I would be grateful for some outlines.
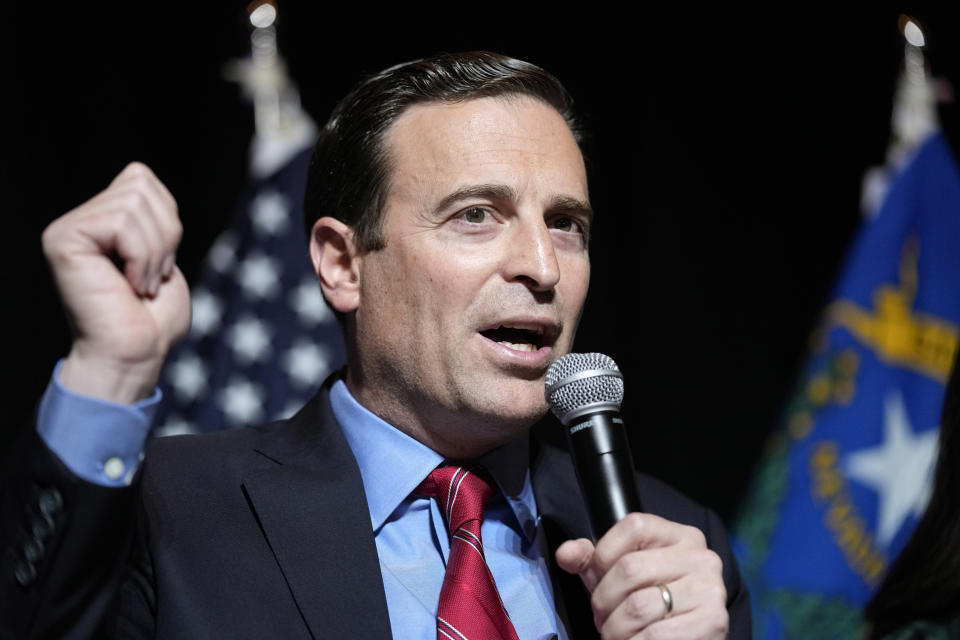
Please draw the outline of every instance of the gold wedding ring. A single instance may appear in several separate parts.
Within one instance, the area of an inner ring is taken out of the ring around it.
[[[663,618],[668,618],[673,609],[673,597],[671,592],[665,584],[660,583],[656,585],[659,590],[664,606],[664,611]]]

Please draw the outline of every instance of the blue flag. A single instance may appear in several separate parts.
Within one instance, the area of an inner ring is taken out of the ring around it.
[[[288,416],[305,403],[328,374],[346,360],[340,328],[323,299],[310,259],[303,224],[303,199],[310,148],[302,149],[271,175],[251,180],[233,222],[216,240],[209,253],[200,279],[191,287],[193,322],[186,340],[169,354],[161,381],[165,399],[158,436],[233,428]]]
[[[784,426],[770,442],[735,528],[735,548],[751,591],[757,638],[860,638],[862,630],[860,611],[882,579],[889,564],[906,543],[927,502],[935,458],[944,386],[957,350],[960,309],[960,175],[943,136],[936,133],[919,146],[891,184],[878,213],[859,231],[831,301],[824,313],[804,375],[787,412]]]

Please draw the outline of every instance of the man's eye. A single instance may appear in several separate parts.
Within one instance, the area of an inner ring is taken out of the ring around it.
[[[552,223],[553,228],[563,231],[570,232],[583,233],[583,227],[578,221],[570,217],[565,216],[561,216],[554,219]]]
[[[489,213],[484,209],[479,207],[472,207],[467,209],[461,213],[461,218],[467,222],[477,224],[485,222]]]

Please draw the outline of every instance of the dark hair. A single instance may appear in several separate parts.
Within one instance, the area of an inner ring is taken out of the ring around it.
[[[893,563],[878,590],[865,609],[865,617],[869,625],[869,638],[878,638],[916,621],[943,622],[958,614],[960,603],[960,474],[956,471],[960,460],[960,359],[956,359],[946,388],[939,439],[939,451],[931,499],[921,519],[905,547]]]
[[[320,133],[314,148],[307,179],[304,212],[304,222],[308,237],[315,221],[324,216],[333,217],[352,227],[359,248],[364,252],[384,247],[381,224],[390,170],[390,160],[383,143],[385,133],[394,121],[411,105],[428,102],[459,102],[475,98],[514,95],[534,97],[555,108],[565,120],[579,145],[583,139],[569,94],[555,77],[533,64],[491,52],[469,52],[453,54],[442,54],[393,66],[364,80],[340,101]]]

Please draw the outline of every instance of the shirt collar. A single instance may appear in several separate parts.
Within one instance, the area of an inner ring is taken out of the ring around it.
[[[330,399],[332,409],[358,464],[370,512],[373,531],[377,532],[393,513],[431,471],[443,462],[444,458],[428,447],[392,426],[361,405],[351,394],[342,380],[337,380],[331,388]],[[525,434],[515,440],[484,455],[478,461],[496,481],[528,540],[533,540],[538,517],[529,472],[529,438]]]

